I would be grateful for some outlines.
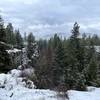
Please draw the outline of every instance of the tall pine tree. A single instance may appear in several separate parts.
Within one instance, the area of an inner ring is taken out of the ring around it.
[[[12,24],[10,23],[9,23],[6,28],[6,40],[8,44],[15,45],[16,43],[16,38],[14,33]]]
[[[6,50],[6,46],[7,48],[6,43],[6,32],[5,31],[3,19],[0,17],[0,72],[8,72],[6,71],[10,70],[10,66],[11,62],[10,64],[10,59],[8,54]]]
[[[23,43],[23,39],[21,35],[19,30],[15,30],[16,40],[16,46],[18,49],[22,49],[24,44]]]
[[[67,59],[67,64],[68,68],[66,70],[66,76],[65,74],[66,78],[66,83],[69,84],[69,88],[77,89],[80,90],[84,90],[85,88],[85,77],[83,72],[85,63],[84,56],[84,47],[81,45],[79,35],[80,35],[79,28],[79,24],[78,26],[77,21],[74,25],[73,29],[72,30],[72,34],[70,38],[67,52],[67,57],[66,61]]]
[[[27,55],[31,62],[31,66],[35,67],[36,63],[36,60],[38,56],[38,48],[37,44],[35,40],[35,38],[32,33],[30,33],[27,38]]]
[[[54,36],[53,43],[53,47],[54,51],[53,58],[54,59],[53,62],[53,70],[52,68],[53,72],[54,81],[53,79],[55,86],[56,86],[62,83],[64,83],[65,78],[64,80],[64,75],[65,65],[66,67],[65,62],[65,55],[64,48],[62,44],[62,41],[59,37],[59,35],[58,37],[56,33]]]

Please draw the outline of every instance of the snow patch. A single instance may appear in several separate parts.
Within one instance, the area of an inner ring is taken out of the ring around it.
[[[33,88],[31,89],[35,88],[35,86],[33,82],[24,77],[20,77],[21,73],[21,71],[16,69],[13,69],[15,70],[11,70],[8,74],[0,74],[0,88],[4,88],[6,90],[11,90],[16,87],[20,86],[20,87]]]
[[[10,50],[6,50],[9,54],[12,53],[21,52],[21,50],[19,49],[13,48],[15,49]]]

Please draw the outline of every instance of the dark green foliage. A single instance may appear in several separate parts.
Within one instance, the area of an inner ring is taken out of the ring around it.
[[[96,86],[97,84],[96,85],[97,76],[97,72],[98,64],[97,55],[95,49],[93,45],[93,44],[92,40],[88,49],[88,55],[87,59],[88,63],[87,70],[87,78],[86,76],[87,80],[87,84],[89,85],[93,85]]]
[[[19,31],[20,30],[15,30],[16,40],[16,48],[21,49],[22,49],[24,44],[23,43],[23,39]]]
[[[3,21],[1,17],[0,18],[0,72],[6,72],[11,69],[9,67],[11,63],[9,57],[9,56],[6,50],[6,38],[5,40],[6,34]]]
[[[65,56],[64,47],[63,47],[61,39],[60,40],[59,35],[58,37],[56,33],[54,36],[54,42],[53,40],[54,45],[53,43],[54,52],[54,56],[52,57],[54,57],[53,66],[53,72],[54,76],[53,74],[54,78],[54,82],[55,86],[59,85],[60,83],[64,82],[64,69],[66,65],[65,64],[65,60],[66,60]]]
[[[4,45],[5,44],[0,43],[0,72],[8,72],[11,68],[11,63],[8,53],[7,54],[6,49]]]
[[[65,71],[66,71],[65,75],[66,77],[65,76],[65,81],[68,85],[69,83],[69,88],[81,90],[85,90],[85,78],[83,72],[85,64],[84,57],[84,48],[86,48],[82,46],[80,42],[79,33],[79,27],[77,23],[75,23],[73,28],[72,31],[72,36],[70,38],[68,47],[67,56],[67,60],[66,58],[67,62],[67,67]]]
[[[53,58],[52,51],[51,42],[50,40],[48,44],[46,40],[40,40],[39,42],[38,40],[39,52],[39,58],[37,62],[37,65],[35,69],[37,78],[37,82],[36,80],[34,81],[36,84],[38,88],[49,88],[47,87],[51,88],[54,87],[53,81],[53,77],[52,64],[53,59],[52,56]]]
[[[27,38],[27,55],[30,61],[31,66],[35,67],[36,66],[36,62],[38,57],[38,48],[37,44],[35,40],[35,38],[32,33],[30,33]]]
[[[28,58],[31,59],[32,59],[32,56],[35,51],[34,50],[33,46],[35,42],[35,38],[31,32],[28,36],[27,41],[28,45],[27,46],[27,50]]]
[[[6,38],[5,40],[6,35],[5,32],[3,19],[2,19],[0,15],[0,41],[5,42],[6,42]]]
[[[13,30],[13,27],[11,23],[9,23],[6,28],[6,39],[7,43],[11,45],[15,45],[16,43],[16,38],[15,34]]]
[[[97,65],[95,57],[92,57],[89,64],[87,74],[88,81],[88,85],[96,86],[97,84],[96,85],[97,75]]]

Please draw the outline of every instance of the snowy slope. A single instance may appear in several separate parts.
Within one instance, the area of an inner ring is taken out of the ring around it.
[[[5,74],[0,74],[0,100],[67,100],[67,97],[66,99],[62,98],[59,97],[56,92],[49,90],[45,90],[35,89],[35,85],[29,80],[26,81],[28,82],[24,81],[23,82],[23,78],[19,77],[21,72],[22,71],[18,70],[15,69],[10,72],[11,73]],[[100,88],[90,87],[89,87],[87,92],[84,92],[72,90],[68,91],[69,99],[70,100],[100,100]],[[26,83],[29,82],[30,84],[31,89],[28,88],[29,86],[30,85]]]
[[[95,88],[94,90],[86,92],[82,92],[78,91],[70,90],[69,93],[70,100],[100,100],[100,88]]]

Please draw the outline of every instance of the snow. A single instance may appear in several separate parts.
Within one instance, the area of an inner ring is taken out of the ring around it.
[[[81,91],[70,90],[69,93],[70,100],[100,100],[100,88],[96,88],[92,91],[83,92]]]
[[[100,51],[100,46],[94,46],[95,49],[98,54]],[[89,46],[86,46],[87,49]]]
[[[88,89],[86,90],[90,91],[94,91],[96,88],[92,86],[86,88]]]
[[[10,50],[6,50],[9,54],[12,53],[21,52],[21,50],[19,49],[13,48],[15,49]]]
[[[20,87],[18,86],[22,87],[26,87],[35,88],[35,86],[32,81],[29,80],[24,77],[22,78],[23,77],[19,77],[21,73],[21,71],[16,69],[15,69],[11,71],[7,74],[0,74],[0,88],[2,88],[6,90],[11,90],[16,87]]]
[[[12,76],[17,77],[19,77],[21,74],[21,70],[18,70],[14,69],[9,72]]]
[[[14,89],[10,91],[6,91],[2,89],[0,89],[1,92],[2,90],[3,94],[0,94],[0,100],[56,100],[54,99],[55,97],[55,92],[48,90],[43,90],[33,89],[35,90],[20,87],[16,87],[18,88],[14,88]]]
[[[100,46],[94,46],[96,51],[96,52],[100,52]]]
[[[21,70],[15,69],[13,70],[12,70],[7,74],[0,74],[0,100],[68,100],[66,97],[66,99],[64,98],[59,97],[57,93],[57,92],[49,90],[48,88],[48,90],[40,89],[35,89],[35,86],[33,82],[29,80],[25,81],[22,81],[26,79],[21,77],[20,78]],[[85,92],[81,91],[71,90],[68,91],[69,100],[96,100],[100,100],[100,88],[92,87],[88,87],[88,89],[87,87],[88,91],[83,91]],[[29,82],[31,86],[31,87],[30,89],[29,84],[26,84]]]

